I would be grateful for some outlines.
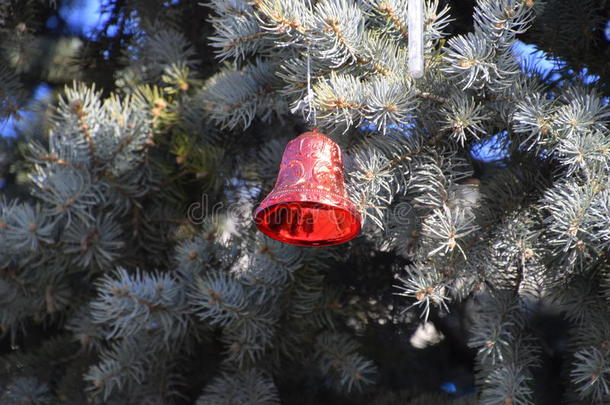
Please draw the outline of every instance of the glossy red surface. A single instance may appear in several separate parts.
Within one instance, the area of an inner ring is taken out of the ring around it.
[[[361,216],[347,196],[344,183],[343,165],[339,146],[328,137],[314,130],[303,134],[288,143],[285,149],[275,187],[256,210],[254,219],[258,228],[268,236],[286,243],[305,246],[325,246],[343,243],[357,236],[361,227]]]
[[[261,231],[272,238],[286,243],[304,246],[327,246],[345,242],[357,235],[360,229],[359,219],[353,213],[348,210],[313,202],[294,202],[296,203],[280,204],[274,205],[263,211],[258,218],[258,226]]]

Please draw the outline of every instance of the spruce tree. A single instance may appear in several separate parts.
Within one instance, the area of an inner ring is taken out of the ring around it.
[[[187,1],[103,0],[101,24],[92,33],[72,31],[62,10],[76,3],[66,0],[0,0],[0,118],[17,123],[17,137],[7,137],[9,124],[1,125],[0,268],[0,404],[215,404],[246,405],[291,404],[610,404],[610,139],[608,9],[607,0],[424,0],[423,75],[409,70],[409,0],[233,0]],[[286,142],[315,126],[342,147],[348,193],[364,219],[360,237],[335,247],[298,247],[274,241],[257,230],[251,214],[273,187]],[[514,49],[519,40],[536,46],[557,62],[550,73],[520,60]],[[31,100],[41,81],[51,90],[46,97]]]

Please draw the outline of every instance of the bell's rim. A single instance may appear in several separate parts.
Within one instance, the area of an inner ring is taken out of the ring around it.
[[[297,202],[281,201],[260,207],[255,211],[254,220],[255,224],[260,231],[271,238],[287,244],[306,247],[316,247],[333,246],[347,242],[355,238],[360,233],[362,224],[361,219],[361,215],[352,202],[347,199],[347,204],[343,205],[335,204],[331,202],[323,202],[311,200],[302,200]],[[299,204],[304,203],[314,204],[342,211],[348,214],[355,225],[349,232],[340,237],[331,240],[311,241],[305,242],[296,238],[288,238],[282,237],[267,227],[264,219],[266,215],[270,213],[279,206],[286,206],[297,203]]]

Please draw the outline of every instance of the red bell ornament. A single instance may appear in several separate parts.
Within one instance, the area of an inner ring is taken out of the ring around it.
[[[343,166],[340,147],[328,137],[314,129],[313,131],[304,133],[288,143],[283,155],[279,173],[274,189],[263,201],[255,211],[254,219],[258,229],[271,238],[290,244],[304,246],[328,246],[346,242],[357,236],[361,228],[361,215],[348,197],[345,188]]]

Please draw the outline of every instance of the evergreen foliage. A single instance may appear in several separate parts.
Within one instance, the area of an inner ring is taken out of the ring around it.
[[[0,0],[0,116],[20,123],[17,138],[2,141],[0,221],[0,404],[390,404],[608,404],[610,400],[610,133],[608,42],[600,36],[608,19],[607,0],[477,0],[470,9],[462,1],[424,0],[424,76],[410,76],[408,0],[211,0],[204,4],[186,1],[105,0],[102,4],[108,18],[91,36],[70,31],[58,10],[69,1]],[[348,244],[329,248],[304,248],[279,243],[258,232],[252,220],[253,209],[273,187],[284,145],[305,129],[315,125],[343,147],[348,192],[365,220],[361,236]],[[553,76],[520,64],[513,45],[525,38],[563,61]],[[457,346],[470,365],[447,377],[462,385],[448,395],[432,384]],[[419,351],[408,343],[419,324],[446,325],[436,345]],[[503,157],[486,163],[475,158],[475,148],[495,143]],[[41,80],[52,87],[51,96],[36,102],[29,101]],[[442,360],[434,348],[452,342],[453,351]],[[584,80],[582,67],[599,76],[597,81]]]

